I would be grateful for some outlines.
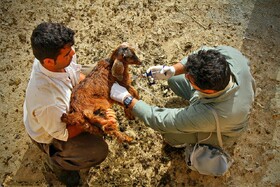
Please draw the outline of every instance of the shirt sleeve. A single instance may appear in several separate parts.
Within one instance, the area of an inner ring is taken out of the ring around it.
[[[210,110],[205,106],[201,105],[189,106],[185,108],[162,108],[151,106],[147,104],[143,101],[139,100],[135,105],[133,109],[133,113],[148,126],[152,128],[157,131],[164,133],[179,133],[202,132],[216,132],[215,119]]]
[[[36,110],[35,115],[38,121],[38,122],[46,132],[54,138],[59,140],[66,141],[67,141],[68,137],[68,131],[65,123],[61,122],[61,117],[62,115],[65,111],[62,106],[56,105],[51,105],[40,109]]]

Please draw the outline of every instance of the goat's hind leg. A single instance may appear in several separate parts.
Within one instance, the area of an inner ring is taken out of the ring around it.
[[[84,114],[89,121],[94,124],[99,124],[101,129],[105,132],[104,133],[114,136],[118,139],[119,142],[123,142],[124,141],[129,142],[133,139],[132,138],[120,132],[119,132],[117,120],[114,118],[116,118],[115,113],[112,109],[108,109],[106,110],[105,119],[102,117],[94,114],[92,110],[84,110]]]
[[[67,124],[68,125],[76,125],[78,126],[84,124],[85,122],[83,115],[79,112],[72,112],[74,113],[66,114],[68,113],[63,113],[63,115],[61,117],[61,121]]]
[[[115,136],[119,142],[125,142],[123,141],[130,142],[133,140],[133,139],[125,134],[121,132],[117,129],[115,129],[115,127],[111,128],[109,124],[108,126],[105,127],[108,134],[111,134]],[[118,125],[116,118],[116,116],[115,112],[111,109],[107,109],[106,113],[106,117],[110,122],[115,123]]]
[[[84,116],[85,115],[81,113],[83,112],[75,112],[68,114],[64,113],[61,118],[61,121],[66,123],[68,125],[73,125],[82,127],[86,132],[89,132],[93,134],[103,134],[103,133],[100,128],[96,127],[97,126],[92,126]]]
[[[116,130],[118,129],[118,125],[116,120],[111,117],[109,118],[107,117],[106,110],[105,110],[101,112],[105,113],[105,116],[101,116],[94,114],[95,113],[91,110],[84,110],[83,113],[87,119],[88,119],[90,123],[96,126],[98,126],[106,133],[110,132],[108,131]]]

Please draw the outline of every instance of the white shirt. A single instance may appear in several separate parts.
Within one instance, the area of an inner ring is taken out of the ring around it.
[[[53,138],[64,141],[67,141],[68,137],[68,131],[65,123],[61,122],[61,118],[62,114],[69,111],[70,103],[70,99],[73,87],[79,82],[80,75],[81,65],[76,64],[76,54],[72,59],[72,60],[69,66],[65,68],[66,72],[52,72],[43,67],[40,62],[35,58],[30,79],[26,92],[26,95],[24,105],[24,123],[27,132],[31,138],[40,143],[50,143]]]

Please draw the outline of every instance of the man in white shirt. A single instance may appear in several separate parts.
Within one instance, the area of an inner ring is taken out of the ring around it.
[[[80,73],[82,67],[76,63],[76,57],[75,52],[72,46],[74,43],[74,31],[58,23],[40,23],[33,31],[31,38],[31,44],[35,58],[29,83],[26,91],[26,95],[24,105],[24,122],[26,130],[33,142],[43,151],[48,155],[48,160],[52,169],[60,181],[70,186],[77,186],[80,178],[78,170],[92,167],[104,161],[108,153],[108,146],[102,136],[86,133],[81,127],[73,126],[68,126],[60,120],[62,114],[69,111],[70,103],[70,98],[73,87],[81,80],[85,78],[85,74]]]

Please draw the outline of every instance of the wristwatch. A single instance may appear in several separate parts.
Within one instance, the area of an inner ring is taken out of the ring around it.
[[[129,108],[127,107],[131,104],[134,97],[130,95],[131,96],[126,97],[123,102],[126,108]]]

